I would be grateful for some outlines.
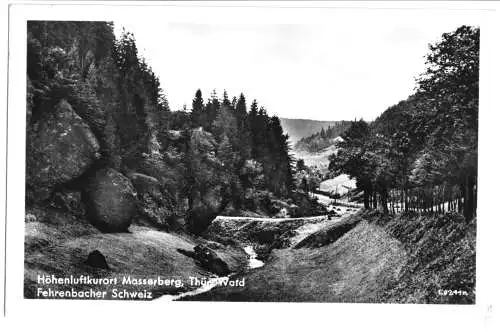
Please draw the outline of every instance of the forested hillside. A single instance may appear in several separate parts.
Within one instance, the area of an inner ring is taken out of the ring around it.
[[[343,134],[339,152],[331,156],[330,170],[333,175],[345,173],[356,179],[358,188],[363,189],[365,207],[377,207],[384,212],[406,210],[432,212],[449,210],[461,212],[467,220],[471,220],[476,212],[477,188],[479,68],[479,28],[463,26],[453,32],[443,34],[440,41],[430,46],[430,51],[426,58],[427,70],[416,79],[416,90],[414,94],[388,109],[373,122],[369,124],[362,120],[357,121]]]
[[[319,131],[309,136],[301,138],[295,145],[295,150],[301,150],[311,152],[318,152],[326,148],[331,146],[335,143],[335,139],[340,136],[344,133],[349,129],[351,125],[351,121],[340,121],[328,126],[326,130],[323,128]]]
[[[303,138],[311,135],[319,131],[324,128],[335,125],[339,121],[325,121],[305,119],[280,118],[281,123],[284,131],[289,137],[290,143],[293,145]]]
[[[233,214],[245,210],[271,214],[277,211],[272,201],[279,199],[310,201],[294,192],[294,171],[289,153],[288,136],[284,134],[279,118],[269,116],[265,108],[254,100],[248,109],[244,94],[230,98],[225,91],[219,98],[214,90],[210,97],[203,97],[201,91],[193,91],[192,110],[171,111],[159,79],[138,52],[133,35],[124,31],[120,39],[115,39],[112,22],[32,22],[28,24],[27,131],[26,202],[28,209],[52,207],[62,208],[88,219],[98,228],[108,231],[124,231],[138,214],[156,224],[169,228],[185,221],[192,232],[201,232],[218,213]]]

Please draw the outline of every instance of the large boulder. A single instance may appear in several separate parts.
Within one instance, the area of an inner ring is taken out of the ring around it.
[[[127,230],[136,214],[137,210],[137,194],[130,180],[125,176],[119,172],[111,168],[98,170],[89,183],[85,191],[85,199],[87,206],[87,213],[92,224],[101,231],[110,232],[118,232]]]
[[[30,129],[27,139],[27,188],[32,199],[36,201],[45,199],[49,197],[53,188],[58,185],[68,182],[80,176],[100,157],[98,140],[85,122],[76,113],[67,101],[61,100],[53,110],[46,111]]]

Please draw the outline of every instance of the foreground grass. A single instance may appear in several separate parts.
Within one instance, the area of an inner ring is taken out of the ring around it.
[[[384,215],[375,211],[362,211],[345,218],[339,222],[325,227],[305,238],[296,248],[273,249],[265,266],[247,274],[245,287],[237,289],[219,288],[186,300],[319,302],[358,302],[396,303],[469,304],[475,302],[475,221],[467,223],[459,214],[431,215],[419,215],[411,212],[398,215]]]
[[[96,286],[92,287],[107,292],[110,300],[110,291],[114,288],[126,289],[132,291],[152,291],[155,296],[166,293],[173,294],[191,289],[188,281],[190,277],[203,277],[210,274],[191,259],[180,253],[177,249],[191,251],[196,244],[203,243],[214,248],[217,253],[229,266],[231,270],[236,271],[246,264],[247,257],[243,250],[219,244],[215,245],[201,239],[195,239],[183,234],[168,233],[144,226],[132,225],[129,233],[102,233],[85,221],[54,210],[44,222],[29,222],[25,224],[25,298],[37,298],[36,289],[44,286],[37,283],[37,275],[53,275],[60,277],[87,275],[96,278],[118,278],[119,285]],[[128,276],[139,279],[144,278],[181,279],[185,285],[181,287],[170,286],[166,287],[150,286],[120,286],[121,279]],[[90,267],[85,262],[89,253],[94,250],[98,250],[104,255],[109,266],[109,270]],[[93,286],[78,285],[49,285],[52,290],[85,290]]]
[[[476,229],[476,221],[466,222],[461,214],[451,213],[436,215],[421,215],[411,212],[393,216],[385,216],[377,212],[370,212],[364,217],[372,223],[383,227],[386,232],[403,244],[408,255],[408,261],[402,270],[401,277],[387,289],[383,297],[385,302],[412,303],[426,303],[471,304],[475,303]],[[444,294],[452,290],[452,294]]]
[[[254,270],[245,276],[246,282],[244,287],[236,289],[232,288],[217,288],[208,293],[198,295],[190,300],[256,301],[317,302],[379,302],[385,285],[392,283],[397,279],[401,269],[406,263],[406,254],[400,243],[391,237],[378,226],[369,224],[365,221],[361,221],[357,226],[335,242],[318,248],[308,249],[288,249],[274,250],[263,268]]]

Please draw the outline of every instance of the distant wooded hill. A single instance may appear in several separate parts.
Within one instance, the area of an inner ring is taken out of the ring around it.
[[[333,145],[338,138],[340,136],[350,128],[352,121],[337,121],[332,124],[321,128],[316,132],[309,136],[301,138],[294,146],[295,150],[298,150],[310,152],[318,152],[329,147]]]
[[[289,134],[289,140],[292,146],[296,143],[302,138],[306,137],[318,132],[323,128],[328,128],[328,126],[332,126],[343,121],[322,121],[306,119],[298,119],[280,118],[281,125],[285,133]]]

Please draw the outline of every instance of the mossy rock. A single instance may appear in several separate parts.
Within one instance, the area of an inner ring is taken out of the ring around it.
[[[99,170],[91,180],[85,192],[85,199],[87,206],[88,215],[91,222],[95,227],[104,232],[119,232],[126,231],[130,225],[137,212],[137,194],[130,180],[119,172],[111,168]]]

